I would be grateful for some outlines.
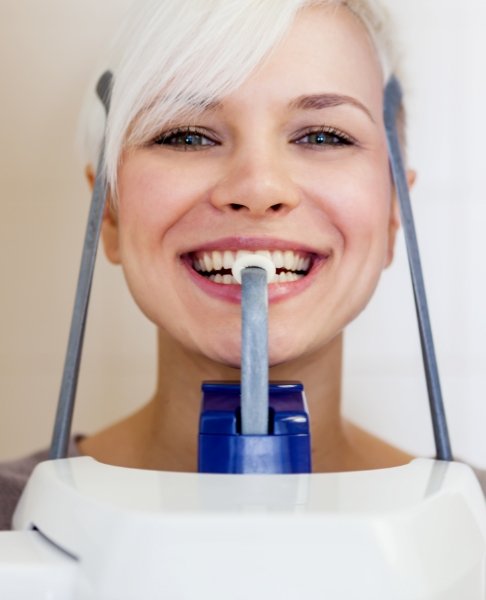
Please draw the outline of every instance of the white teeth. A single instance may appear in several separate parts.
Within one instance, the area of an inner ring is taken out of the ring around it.
[[[275,277],[273,281],[275,283],[285,283],[294,282],[299,280],[303,278],[305,276],[295,273],[290,273],[284,272],[275,276]]]
[[[238,284],[238,283],[235,278],[231,275],[225,274],[227,275],[216,274],[214,274],[209,276],[209,280],[219,284],[229,285],[233,285]]]
[[[283,268],[284,266],[284,262],[283,253],[280,251],[274,251],[272,254],[271,259],[272,259],[274,263],[276,268]]]
[[[219,274],[211,274],[208,279],[214,282],[214,283],[226,285],[239,285],[235,278],[231,275],[227,274],[223,275]],[[272,283],[288,283],[297,281],[305,276],[294,273],[283,272],[283,273],[276,275],[272,281]]]
[[[272,260],[272,255],[270,251],[262,250],[260,250],[256,252],[256,254],[264,257],[270,260]]]
[[[234,263],[235,259],[233,252],[226,250],[223,255],[223,265],[224,269],[231,269]]]
[[[232,276],[227,273],[213,273],[216,271],[231,270],[236,260],[242,256],[253,253],[251,250],[241,250],[235,251],[227,250],[202,251],[193,256],[193,265],[194,269],[201,273],[211,274],[210,279],[218,283],[233,284],[235,282]],[[296,281],[295,277],[300,278],[302,275],[297,275],[296,271],[300,273],[308,271],[311,265],[311,257],[303,254],[297,251],[288,250],[282,251],[257,250],[254,253],[263,256],[272,261],[277,269],[285,269],[285,272],[275,276],[274,282]],[[226,278],[224,281],[218,278]],[[227,277],[231,277],[230,281]]]
[[[214,251],[212,254],[213,264],[214,270],[218,271],[222,269],[223,267],[223,257],[222,253],[218,251]]]
[[[240,258],[245,255],[251,254],[251,252],[247,250],[238,250],[236,253],[236,255],[235,260]],[[231,267],[233,266],[232,264]]]
[[[294,268],[295,256],[293,252],[289,250],[288,250],[283,253],[284,262],[284,268],[288,270],[293,270]]]
[[[203,257],[204,269],[205,271],[209,272],[213,270],[213,262],[210,254],[208,253],[204,253]]]

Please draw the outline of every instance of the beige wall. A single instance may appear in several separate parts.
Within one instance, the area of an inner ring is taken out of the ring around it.
[[[2,285],[0,323],[0,457],[10,457],[48,444],[62,369],[83,235],[89,202],[89,191],[83,177],[74,143],[78,115],[86,84],[105,44],[104,39],[116,27],[126,2],[119,0],[22,0],[2,0],[0,4],[0,71],[2,75],[0,125],[1,240],[0,271]],[[76,431],[89,431],[129,410],[150,394],[154,381],[153,356],[154,336],[150,327],[132,305],[117,269],[107,265],[103,256],[97,266],[75,422]]]
[[[0,322],[0,458],[12,457],[48,444],[59,387],[89,197],[73,144],[83,90],[101,51],[129,0],[0,0],[1,143],[0,154],[1,217],[0,222],[0,275],[2,283]],[[484,149],[486,91],[484,82],[486,47],[486,7],[483,0],[470,0],[459,8],[454,0],[387,0],[397,15],[407,51],[408,91],[411,117],[410,156],[421,175],[414,194],[418,225],[453,438],[462,455],[486,467],[485,405],[486,387],[484,337],[486,331],[485,240],[485,186]],[[415,452],[431,452],[432,444],[403,244],[399,249],[395,267],[385,277],[382,287],[364,317],[351,329],[347,346],[346,413],[367,427]],[[97,265],[75,422],[75,431],[91,431],[127,412],[148,397],[154,385],[154,333],[132,304],[118,271],[101,259]]]

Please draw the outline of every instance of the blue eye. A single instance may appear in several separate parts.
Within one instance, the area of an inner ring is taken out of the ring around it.
[[[153,141],[155,144],[173,147],[175,149],[185,150],[198,149],[203,147],[216,145],[217,144],[203,133],[194,129],[187,128],[183,129],[180,129],[163,134]]]
[[[354,141],[347,135],[334,129],[319,129],[317,130],[313,130],[306,132],[297,139],[295,141],[296,144],[302,144],[320,147],[337,147],[354,145]]]

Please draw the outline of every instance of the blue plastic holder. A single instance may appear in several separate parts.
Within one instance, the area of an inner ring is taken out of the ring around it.
[[[216,382],[205,382],[202,386],[203,397],[200,421],[198,469],[200,473],[265,474],[311,473],[311,452],[309,418],[306,408],[303,385],[297,382],[269,383],[269,435],[241,435],[240,383]]]

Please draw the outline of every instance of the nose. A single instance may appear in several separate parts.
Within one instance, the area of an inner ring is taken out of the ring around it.
[[[298,188],[292,180],[288,167],[276,156],[269,153],[260,153],[249,151],[229,159],[223,170],[222,176],[212,190],[211,197],[212,204],[220,210],[234,212],[239,211],[247,216],[259,218],[275,214],[284,215],[297,207],[300,201]]]

